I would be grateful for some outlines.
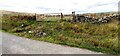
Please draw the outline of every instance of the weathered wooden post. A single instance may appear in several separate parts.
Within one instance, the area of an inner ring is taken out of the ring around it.
[[[79,22],[78,17],[79,19],[79,14],[77,14],[75,20],[77,22]]]
[[[36,14],[35,12],[34,20],[36,20]]]
[[[75,22],[76,21],[75,12],[74,10],[72,13],[72,22]]]
[[[60,18],[62,22],[63,20],[63,14],[61,12]]]

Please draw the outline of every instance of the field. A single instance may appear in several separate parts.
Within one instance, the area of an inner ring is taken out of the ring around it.
[[[57,44],[66,45],[74,47],[89,49],[90,50],[104,53],[111,54],[120,54],[120,51],[118,47],[118,33],[119,31],[118,26],[118,22],[120,21],[116,20],[111,21],[113,22],[102,24],[92,24],[85,22],[87,23],[72,23],[68,21],[56,22],[58,21],[42,21],[38,22],[35,20],[22,20],[14,18],[12,19],[8,18],[9,15],[5,16],[3,16],[2,21],[2,26],[3,24],[2,29],[3,31],[7,32],[20,36],[36,40],[49,42]],[[44,35],[40,35],[42,36],[36,35],[40,33],[39,32],[42,32],[46,34]],[[23,25],[25,26],[20,26]]]

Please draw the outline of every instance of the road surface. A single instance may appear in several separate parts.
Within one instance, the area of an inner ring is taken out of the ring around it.
[[[72,47],[59,45],[46,42],[33,40],[21,37],[20,37],[6,33],[2,32],[0,32],[2,34],[2,38],[1,36],[0,39],[2,39],[2,54],[101,54],[103,53],[99,53],[91,51],[84,49]]]

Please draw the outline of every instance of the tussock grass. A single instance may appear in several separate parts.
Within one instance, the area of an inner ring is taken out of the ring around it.
[[[120,50],[118,48],[118,23],[117,19],[115,22],[115,20],[109,23],[97,25],[98,24],[82,23],[73,23],[64,21],[62,22],[49,21],[48,23],[48,21],[44,21],[38,22],[34,20],[22,20],[16,19],[10,20],[9,18],[5,17],[3,17],[2,22],[2,30],[21,36],[32,39],[36,40],[45,41],[58,44],[67,45],[75,47],[84,48],[99,52],[111,54],[119,54],[120,52]],[[34,35],[38,32],[41,32],[42,31],[48,34],[46,35],[48,36],[41,37]],[[22,24],[27,25],[26,27],[20,27]],[[33,33],[28,33],[28,31],[33,31]]]

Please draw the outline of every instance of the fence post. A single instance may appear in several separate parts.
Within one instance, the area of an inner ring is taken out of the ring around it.
[[[72,14],[72,22],[75,22],[76,17],[75,16],[75,11],[73,11]]]
[[[34,18],[35,16],[35,21],[36,19],[36,12]]]
[[[62,22],[63,20],[63,14],[61,12],[60,18]]]

